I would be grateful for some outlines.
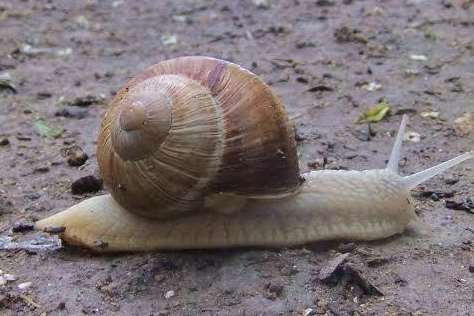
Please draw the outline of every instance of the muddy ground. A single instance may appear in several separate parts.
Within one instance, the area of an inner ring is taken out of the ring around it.
[[[21,239],[30,240],[26,247],[0,251],[0,268],[3,274],[13,274],[15,279],[0,286],[0,315],[259,315],[474,315],[474,215],[469,211],[447,209],[446,200],[462,202],[474,195],[474,162],[465,163],[418,188],[414,199],[420,222],[417,229],[377,243],[326,243],[292,249],[173,252],[98,256],[79,249],[34,250],[31,242],[41,237],[37,232],[11,232],[28,228],[28,223],[55,213],[96,193],[72,195],[71,183],[83,176],[98,175],[95,153],[96,132],[107,101],[123,82],[147,66],[172,57],[186,55],[208,55],[236,62],[260,75],[281,98],[296,127],[301,171],[317,168],[366,169],[384,167],[403,112],[412,118],[408,130],[420,134],[419,142],[409,141],[403,146],[402,173],[412,173],[474,148],[473,135],[456,132],[454,121],[466,112],[474,112],[474,6],[471,1],[456,0],[354,1],[264,1],[258,6],[252,1],[55,1],[0,1],[0,74],[4,76],[0,97],[0,231],[3,249]],[[383,99],[391,106],[391,115],[370,127],[353,123],[362,111]],[[348,263],[360,271],[359,278],[349,272],[346,263],[329,284],[319,280],[319,273],[334,256],[349,252]],[[73,145],[80,146],[89,157],[84,166],[69,166],[63,151]],[[368,281],[381,291],[383,297],[366,286]]]

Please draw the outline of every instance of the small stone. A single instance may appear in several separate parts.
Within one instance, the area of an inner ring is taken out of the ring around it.
[[[154,280],[160,283],[164,281],[165,280],[165,276],[161,274],[158,274],[154,275]]]
[[[379,256],[374,256],[367,259],[366,262],[369,267],[377,267],[385,264],[389,262],[390,260],[390,259],[385,257]]]
[[[351,28],[346,26],[341,26],[343,27],[337,28],[334,32],[334,38],[335,36],[337,42],[341,43],[345,43],[352,42],[366,44],[368,43],[368,39],[364,36],[361,34],[360,30]]]
[[[357,247],[355,243],[351,242],[343,242],[345,243],[341,243],[338,247],[338,251],[342,253],[347,253],[352,251]]]
[[[365,293],[369,295],[384,296],[383,292],[372,283],[361,269],[350,263],[346,263],[343,268],[346,275],[350,276],[353,282],[359,286],[363,289]]]
[[[410,57],[410,59],[417,61],[427,61],[428,59],[425,55],[417,54],[411,54]]]
[[[317,170],[324,169],[325,166],[327,165],[328,161],[326,157],[322,157],[324,158],[319,158],[309,162],[307,164],[308,167],[313,170]]]
[[[36,96],[37,98],[37,99],[41,100],[46,99],[52,97],[52,93],[47,91],[40,91],[42,92],[38,92]]]
[[[371,92],[374,91],[380,90],[382,87],[382,85],[376,82],[371,82],[364,86],[365,89]]]
[[[253,0],[253,3],[258,7],[256,8],[262,9],[266,9],[270,8],[270,0]]]
[[[23,290],[27,289],[32,286],[32,282],[24,282],[17,285],[18,289]]]
[[[84,164],[87,160],[88,159],[88,155],[83,151],[81,147],[77,146],[71,146],[73,147],[66,148],[63,152],[63,154],[66,158],[67,163],[71,166],[80,166]]]
[[[97,178],[93,175],[89,175],[78,179],[72,183],[71,188],[72,194],[77,195],[87,193],[93,193],[97,192],[102,189],[102,180]]]
[[[175,292],[172,290],[168,291],[167,291],[164,296],[166,298],[164,299],[169,299],[175,296]]]
[[[421,112],[420,115],[421,116],[424,118],[437,119],[440,117],[440,112],[432,111],[428,111],[426,112]]]
[[[316,3],[317,6],[333,6],[335,5],[335,1],[331,0],[317,0]]]
[[[469,267],[469,271],[470,273],[474,273],[474,264],[471,264]]]
[[[176,44],[177,42],[177,35],[173,34],[163,34],[161,37],[161,41],[163,45],[168,46],[172,46]]]
[[[8,138],[4,137],[5,138],[1,138],[0,141],[0,146],[6,146],[10,144],[10,142]]]
[[[67,105],[79,107],[87,107],[94,104],[101,104],[104,102],[104,98],[101,96],[87,95],[82,97],[78,97],[71,101],[65,103],[67,104]]]
[[[406,132],[404,136],[404,140],[408,141],[415,142],[415,143],[420,142],[421,138],[421,135],[419,133],[411,131],[412,132]]]
[[[8,282],[12,282],[17,280],[17,277],[15,275],[11,274],[4,274],[3,277]]]
[[[33,230],[34,226],[32,223],[24,222],[18,222],[20,223],[16,223],[12,228],[12,232],[15,233],[20,233],[24,232],[31,231]]]
[[[15,93],[17,92],[15,84],[13,83],[13,79],[9,72],[3,72],[5,73],[0,73],[0,90],[5,90]]]
[[[448,185],[453,185],[459,182],[459,179],[455,178],[448,178],[443,181]]]
[[[80,119],[82,119],[88,116],[88,110],[84,108],[81,108],[69,106],[55,112],[55,116],[62,117]]]
[[[31,192],[33,193],[29,193],[25,195],[25,197],[33,201],[34,200],[39,200],[37,199],[41,198],[41,194],[37,192]]]
[[[466,211],[472,213],[474,209],[474,202],[469,198],[468,198],[464,201],[459,202],[451,200],[446,200],[445,203],[446,208],[454,210]]]
[[[268,292],[268,296],[267,294],[266,297],[272,300],[274,300],[282,295],[284,287],[280,284],[271,282],[266,284],[265,288]]]
[[[324,282],[327,282],[331,280],[335,274],[341,267],[345,260],[349,257],[350,253],[344,253],[346,254],[341,254],[330,260],[320,271],[319,275],[319,279]]]
[[[42,167],[38,167],[34,169],[34,172],[37,173],[45,173],[49,172],[50,168],[49,170],[49,167],[45,166],[40,166]]]
[[[407,281],[399,276],[398,276],[394,279],[394,283],[400,285],[402,287],[406,286],[408,283]]]
[[[309,316],[316,315],[316,311],[311,308],[308,308],[304,310],[303,315],[304,316]]]

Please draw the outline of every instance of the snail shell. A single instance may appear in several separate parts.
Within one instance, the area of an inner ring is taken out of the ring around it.
[[[150,67],[122,87],[112,101],[100,128],[97,147],[98,164],[105,183],[114,199],[125,209],[146,217],[165,218],[198,209],[205,205],[212,205],[212,199],[218,199],[223,193],[227,200],[233,201],[231,197],[279,197],[291,194],[299,188],[300,181],[294,135],[283,107],[278,98],[265,83],[254,74],[233,63],[207,57],[183,57],[165,61]]]

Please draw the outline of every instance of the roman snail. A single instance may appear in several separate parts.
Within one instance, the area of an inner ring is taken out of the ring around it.
[[[403,177],[398,172],[400,150],[407,118],[403,117],[387,167],[383,169],[360,171],[324,170],[299,174],[294,136],[286,114],[278,98],[264,82],[252,73],[233,63],[206,57],[182,57],[161,62],[145,70],[122,87],[113,99],[100,127],[97,148],[98,166],[110,194],[90,198],[60,213],[36,222],[35,229],[44,230],[50,227],[65,227],[60,237],[70,244],[83,246],[100,251],[143,251],[152,250],[241,247],[271,247],[290,246],[331,239],[368,240],[383,238],[402,232],[415,215],[410,202],[410,189],[458,163],[474,157],[474,152],[470,152],[419,173]]]

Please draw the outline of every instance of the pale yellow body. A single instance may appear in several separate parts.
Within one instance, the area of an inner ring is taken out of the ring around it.
[[[303,175],[306,181],[296,195],[275,199],[249,199],[242,205],[242,209],[229,214],[204,211],[167,220],[153,220],[139,216],[122,208],[110,195],[99,196],[84,201],[56,215],[37,222],[36,229],[42,229],[49,227],[65,227],[65,232],[60,236],[70,244],[95,248],[99,251],[136,251],[174,249],[192,249],[242,247],[276,247],[298,245],[324,240],[370,240],[388,237],[403,231],[414,216],[409,199],[409,190],[402,185],[400,176],[391,171],[390,170],[342,171],[327,170],[308,173]]]

